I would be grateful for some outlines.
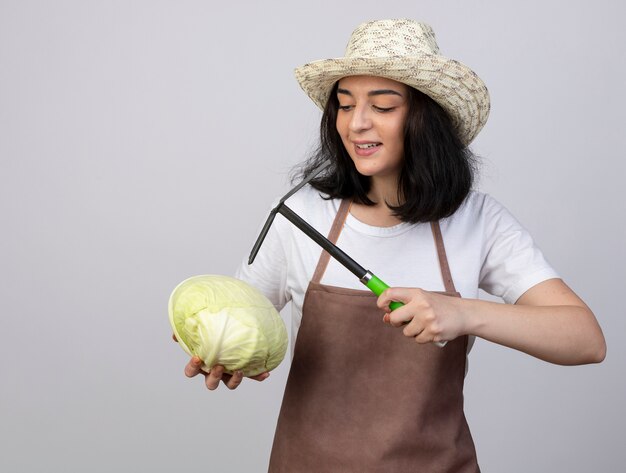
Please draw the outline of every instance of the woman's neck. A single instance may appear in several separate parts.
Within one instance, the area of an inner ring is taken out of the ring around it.
[[[390,205],[395,206],[399,205],[398,186],[398,177],[394,175],[386,177],[375,176],[371,177],[370,188],[368,192],[368,198],[378,204],[383,204],[387,203]]]
[[[399,205],[397,187],[397,177],[386,179],[380,177],[372,178],[371,185],[368,194],[368,198],[377,204],[372,206],[368,206],[361,204],[353,203],[350,213],[360,221],[369,225],[381,227],[389,227],[401,223],[401,220],[393,214],[392,210],[387,205],[395,206]]]

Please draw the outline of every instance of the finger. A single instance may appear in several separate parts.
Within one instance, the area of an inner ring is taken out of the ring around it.
[[[224,368],[220,365],[215,365],[205,377],[205,381],[206,387],[210,390],[215,390],[219,385],[219,383],[222,378],[224,374]]]
[[[228,380],[225,380],[224,377],[222,379],[224,383],[228,388],[232,390],[237,388],[241,383],[243,378],[243,372],[240,370],[238,370],[234,372],[232,376],[230,376]]]
[[[406,304],[417,298],[418,299],[422,297],[424,291],[418,288],[393,287],[385,290],[379,297],[377,301],[377,304],[379,308],[387,310],[390,303],[394,301]]]
[[[193,377],[201,372],[202,360],[197,356],[193,356],[186,366],[184,372],[187,377]]]
[[[405,336],[410,337],[416,337],[423,333],[425,328],[422,322],[418,318],[414,317],[411,322],[405,325],[402,331]]]
[[[402,302],[406,302],[401,297],[399,293],[401,288],[388,288],[381,294],[377,300],[377,306],[381,309],[388,310],[389,304],[393,301]]]
[[[443,341],[444,338],[438,324],[430,324],[427,329],[426,329],[417,336],[415,338],[417,342],[421,344],[437,342]]]
[[[270,374],[269,372],[265,372],[258,375],[250,377],[250,379],[252,379],[258,381],[262,381],[266,379],[270,376]]]
[[[390,316],[391,318],[391,312],[386,312],[383,317],[383,323],[390,325],[391,325],[391,321]],[[407,324],[409,322],[402,322],[403,325]]]
[[[420,344],[426,344],[434,342],[432,334],[430,334],[426,331],[422,331],[419,335],[415,337],[415,341]]]
[[[389,324],[395,327],[400,327],[405,324],[411,321],[414,316],[410,307],[406,306],[403,306],[389,313],[387,317]]]

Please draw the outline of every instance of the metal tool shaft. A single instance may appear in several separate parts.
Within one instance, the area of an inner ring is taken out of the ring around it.
[[[360,279],[366,275],[367,271],[349,256],[320,233],[284,204],[278,207],[278,212],[280,213],[308,236],[325,250],[335,259]]]

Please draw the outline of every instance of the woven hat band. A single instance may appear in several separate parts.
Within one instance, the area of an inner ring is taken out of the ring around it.
[[[429,25],[412,21],[384,20],[365,23],[359,26],[353,33],[346,49],[345,57],[379,58],[390,57],[406,57],[438,54],[439,50],[435,38],[434,32]]]

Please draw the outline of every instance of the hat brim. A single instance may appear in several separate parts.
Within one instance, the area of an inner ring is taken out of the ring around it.
[[[372,58],[354,57],[329,59],[312,62],[295,69],[295,76],[302,88],[318,107],[324,110],[334,83],[343,77],[358,75],[368,75],[388,78],[408,85],[426,94],[442,106],[450,116],[461,140],[467,145],[472,141],[485,124],[489,115],[490,105],[489,93],[484,83],[470,68],[455,60],[438,55],[425,55],[415,57],[394,57]]]

